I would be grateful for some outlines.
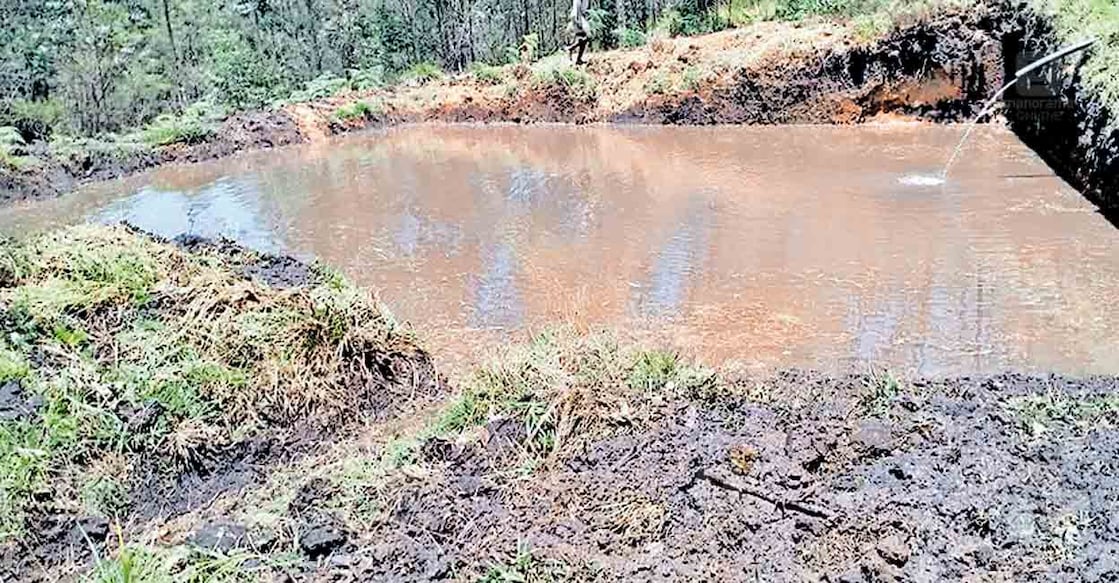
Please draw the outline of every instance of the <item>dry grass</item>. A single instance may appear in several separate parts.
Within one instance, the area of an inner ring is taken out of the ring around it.
[[[227,257],[217,252],[190,253],[119,228],[80,226],[27,241],[0,244],[0,381],[18,381],[25,398],[40,403],[30,414],[0,422],[0,531],[11,537],[22,537],[24,515],[34,498],[49,511],[103,513],[105,502],[127,491],[129,468],[139,462],[184,467],[218,449],[264,431],[312,419],[327,419],[360,409],[362,393],[381,382],[375,365],[384,354],[414,352],[411,341],[371,295],[322,270],[316,270],[313,284],[281,290],[237,275]]]

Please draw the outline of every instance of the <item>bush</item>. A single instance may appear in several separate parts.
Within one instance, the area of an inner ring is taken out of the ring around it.
[[[503,70],[499,67],[489,66],[484,64],[476,63],[471,68],[471,74],[478,83],[484,85],[498,85],[502,83],[503,79]]]
[[[33,140],[38,139],[46,139],[58,128],[62,125],[65,119],[65,109],[62,103],[56,100],[15,100],[8,105],[9,113],[7,117],[11,125],[17,128],[21,134]]]
[[[648,79],[644,88],[647,93],[653,95],[663,95],[671,92],[672,88],[672,83],[667,74],[661,72]]]
[[[305,83],[303,88],[292,93],[286,101],[288,103],[302,103],[334,96],[350,87],[350,81],[331,72],[327,72]]]
[[[211,136],[225,116],[225,112],[223,108],[207,102],[198,102],[186,108],[181,115],[167,114],[160,115],[142,130],[141,135],[143,142],[152,146],[162,146],[177,143],[193,144],[203,141]]]
[[[380,108],[365,101],[356,101],[356,102],[344,105],[335,110],[334,117],[341,121],[347,121],[362,118],[366,118],[380,113]]]
[[[110,134],[101,138],[92,138],[78,137],[62,134],[55,134],[50,140],[48,148],[52,157],[66,164],[79,165],[84,161],[92,157],[109,158],[120,158],[150,150],[150,146],[142,141],[142,136],[135,134],[119,137]]]
[[[403,74],[402,78],[407,81],[413,81],[424,84],[430,81],[437,80],[443,76],[443,71],[437,64],[430,62],[421,62],[413,65]]]
[[[0,167],[5,167],[18,170],[24,168],[35,161],[32,158],[26,155],[25,147],[26,145],[20,132],[16,127],[10,126],[2,126],[0,129]]]
[[[537,87],[556,86],[562,87],[568,94],[577,99],[593,99],[596,94],[596,86],[593,78],[584,71],[565,64],[559,64],[537,71],[535,75],[535,83]]]
[[[620,28],[614,31],[618,44],[624,48],[634,48],[642,46],[646,44],[646,39],[645,35],[642,31],[628,28]]]
[[[378,65],[369,68],[352,70],[349,73],[349,85],[352,90],[363,91],[380,88],[385,84],[385,77],[384,68]]]

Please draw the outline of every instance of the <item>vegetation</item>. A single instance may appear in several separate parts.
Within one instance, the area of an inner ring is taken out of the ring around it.
[[[365,101],[360,100],[342,106],[335,110],[334,117],[339,120],[346,121],[370,117],[380,113],[380,107]]]
[[[358,406],[353,388],[375,373],[361,363],[386,350],[411,346],[372,297],[319,268],[315,284],[283,291],[239,277],[229,257],[213,252],[190,254],[119,228],[78,227],[20,243],[0,244],[0,382],[17,382],[23,414],[0,421],[0,530],[5,538],[20,537],[28,511],[112,514],[128,489],[130,473],[141,462],[168,469],[188,466],[232,443],[318,415],[325,419]]]
[[[1008,410],[1018,421],[1022,429],[1034,436],[1044,434],[1058,424],[1067,424],[1083,429],[1103,427],[1115,428],[1119,422],[1119,395],[1101,395],[1076,398],[1056,393],[1045,393],[1010,399],[1007,404]]]
[[[529,63],[562,50],[567,40],[567,1],[466,0],[462,2],[363,0],[273,0],[225,2],[214,0],[86,0],[71,2],[11,2],[0,10],[0,126],[16,128],[23,143],[55,138],[70,144],[114,142],[142,127],[141,136],[124,140],[154,146],[206,139],[223,112],[320,99],[348,91],[375,89],[402,79],[426,84],[447,72],[471,70],[477,82],[497,86],[504,76],[494,66],[518,62]],[[849,20],[857,38],[870,42],[898,25],[950,8],[968,10],[984,0],[680,0],[594,4],[589,15],[595,49],[642,46],[650,36],[699,34],[762,21],[829,18]],[[1101,40],[1084,67],[1084,81],[1108,103],[1119,107],[1119,8],[1109,0],[1030,0],[1033,6],[1050,15],[1067,41],[1093,35]],[[0,147],[0,166],[16,168],[33,161],[11,153],[12,143]],[[592,85],[557,69],[547,80],[584,89]]]

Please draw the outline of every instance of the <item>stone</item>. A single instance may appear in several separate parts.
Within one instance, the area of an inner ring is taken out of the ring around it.
[[[890,564],[897,566],[902,566],[906,564],[910,557],[910,548],[900,536],[896,534],[892,534],[880,540],[877,544],[876,548],[879,555]]]
[[[882,421],[877,419],[864,419],[858,425],[852,437],[852,441],[860,448],[871,453],[888,453],[892,448],[892,433],[890,427]]]
[[[189,536],[187,540],[193,546],[204,549],[222,552],[227,552],[236,548],[246,536],[246,530],[244,526],[230,522],[219,521],[205,524],[200,527]]]
[[[316,559],[326,556],[346,543],[347,538],[344,532],[332,526],[321,526],[310,529],[300,537],[300,547],[309,558]]]

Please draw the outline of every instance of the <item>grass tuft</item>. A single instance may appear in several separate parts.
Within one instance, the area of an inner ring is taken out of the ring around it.
[[[357,101],[352,103],[341,106],[334,111],[334,117],[339,120],[346,121],[368,118],[376,115],[381,112],[381,107],[366,101]]]
[[[24,393],[40,402],[31,415],[0,421],[0,531],[19,537],[24,514],[34,505],[48,504],[63,510],[103,512],[114,493],[127,491],[128,469],[136,460],[178,468],[212,451],[275,427],[315,418],[329,419],[360,407],[362,388],[376,386],[380,354],[414,351],[410,339],[371,295],[324,271],[316,284],[281,290],[239,277],[223,255],[189,253],[117,227],[81,226],[25,241],[1,243],[0,309],[4,328],[0,343],[0,381],[18,380]]]

